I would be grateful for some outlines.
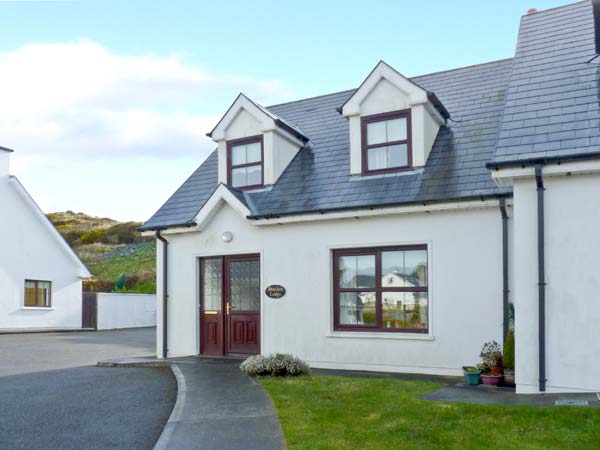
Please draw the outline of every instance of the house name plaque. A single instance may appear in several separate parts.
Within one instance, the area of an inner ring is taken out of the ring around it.
[[[285,287],[284,287],[280,285],[269,285],[265,290],[265,294],[270,298],[278,299],[283,297],[285,295],[286,291]]]

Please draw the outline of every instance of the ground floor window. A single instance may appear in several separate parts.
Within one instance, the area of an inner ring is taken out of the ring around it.
[[[51,307],[51,282],[47,281],[31,280],[25,280],[25,295],[24,306],[29,307]]]
[[[334,305],[334,330],[345,331],[428,332],[428,258],[426,245],[412,245],[374,248],[342,249],[333,251]]]

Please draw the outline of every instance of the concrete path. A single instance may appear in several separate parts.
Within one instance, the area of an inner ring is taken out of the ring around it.
[[[600,399],[599,395],[595,393],[548,394],[527,394],[517,395],[514,390],[509,388],[480,386],[469,386],[461,384],[451,386],[447,386],[423,396],[422,399],[426,400],[451,402],[481,404],[500,405],[519,405],[542,406],[581,406],[600,407]]]
[[[101,362],[102,365],[112,365],[129,367],[136,364],[154,366],[164,364],[170,364],[177,378],[178,392],[176,404],[161,437],[155,446],[155,450],[185,450],[189,449],[216,450],[282,450],[285,446],[282,431],[277,414],[270,398],[258,382],[245,376],[239,369],[240,360],[212,358],[188,357],[190,358],[176,358],[163,361],[149,359],[136,361],[132,360]]]

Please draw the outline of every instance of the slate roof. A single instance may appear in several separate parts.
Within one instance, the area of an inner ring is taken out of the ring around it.
[[[512,161],[526,161],[538,158],[552,158],[576,155],[590,155],[600,151],[600,61],[587,62],[595,56],[594,20],[591,1],[587,0],[557,8],[526,15],[522,17],[518,40],[502,123],[493,163],[506,163]]]
[[[349,130],[348,121],[336,111],[355,91],[351,90],[267,107],[269,111],[301,130],[311,140],[298,153],[273,187],[259,191],[233,192],[252,211],[251,218],[272,217],[294,214],[480,198],[511,194],[510,188],[497,188],[486,164],[528,160],[544,155],[569,155],[600,150],[599,104],[600,64],[586,63],[594,54],[594,31],[591,1],[586,1],[524,16],[521,25],[515,58],[425,75],[412,78],[415,83],[436,95],[452,117],[445,126],[441,127],[425,167],[412,172],[364,177],[350,175]],[[191,225],[196,215],[217,186],[217,155],[215,150],[206,160],[142,228],[146,230],[172,226]]]

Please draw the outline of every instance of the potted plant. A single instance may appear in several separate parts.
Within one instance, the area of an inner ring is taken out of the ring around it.
[[[485,342],[480,353],[481,363],[477,366],[481,371],[481,380],[484,385],[490,385],[497,386],[503,381],[502,368],[502,353],[499,344],[495,341]]]
[[[480,376],[481,372],[477,367],[471,366],[463,366],[463,373],[467,384],[470,385],[479,385],[480,383]]]
[[[504,373],[504,381],[506,385],[511,386],[515,386],[514,369],[514,356],[515,348],[514,331],[510,330],[507,335],[506,341],[504,347],[503,361]]]

